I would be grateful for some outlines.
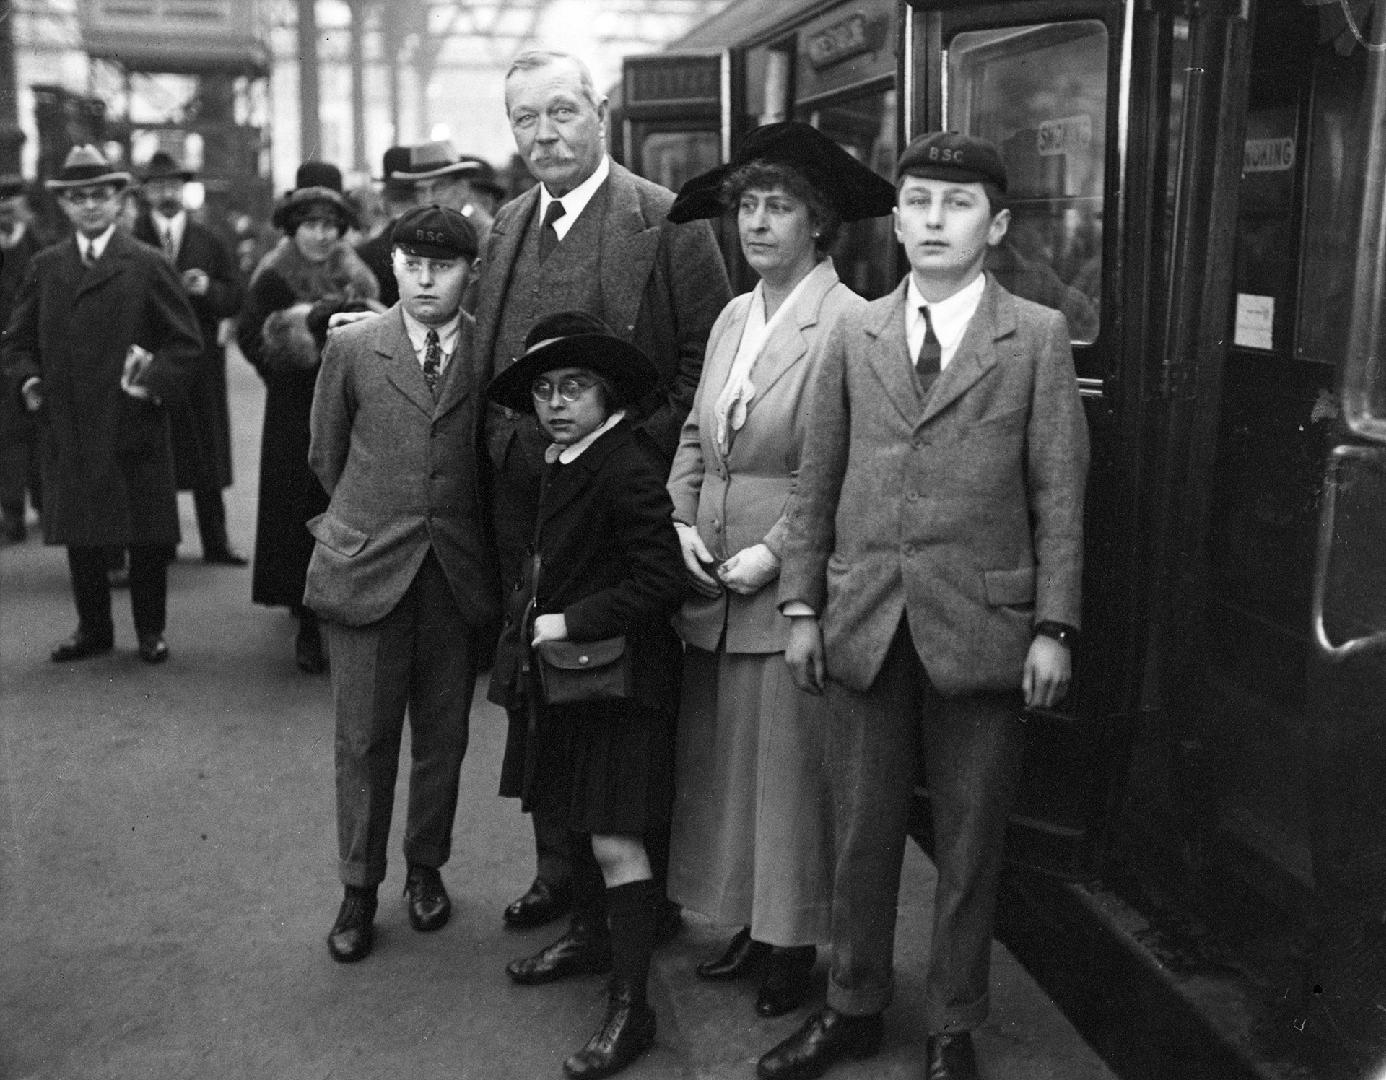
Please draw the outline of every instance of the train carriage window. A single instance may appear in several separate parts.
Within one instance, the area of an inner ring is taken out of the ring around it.
[[[1303,359],[1334,363],[1344,356],[1347,348],[1348,312],[1353,296],[1357,232],[1367,172],[1367,139],[1361,134],[1369,130],[1368,103],[1365,99],[1364,49],[1346,57],[1321,49],[1316,57],[1309,121],[1300,279],[1300,314],[1295,354]]]
[[[687,131],[660,131],[649,134],[640,142],[638,174],[677,192],[688,179],[718,166],[721,161],[721,139],[718,131],[691,130]]]
[[[1102,250],[1102,209],[1105,187],[1108,39],[1107,26],[1094,19],[957,33],[946,49],[945,127],[988,138],[1002,147],[1007,165],[1012,219],[1006,242],[989,257],[988,267],[1010,291],[1063,311],[1075,342],[1094,342],[1100,325]]]
[[[892,178],[895,158],[896,92],[891,88],[853,95],[814,109],[808,118],[811,123],[844,147],[855,157],[888,179]],[[895,242],[892,217],[884,216],[845,224],[832,254],[839,277],[857,293],[870,300],[889,293],[900,280],[894,262],[887,254],[895,251]]]

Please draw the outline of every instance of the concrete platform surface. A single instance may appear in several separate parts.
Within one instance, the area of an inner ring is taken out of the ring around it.
[[[184,543],[171,573],[168,664],[152,668],[138,662],[125,597],[116,597],[117,648],[106,657],[59,667],[46,654],[74,625],[63,552],[33,539],[0,552],[0,1080],[448,1080],[560,1077],[562,1059],[583,1043],[601,1015],[604,983],[597,977],[541,988],[516,988],[503,973],[504,963],[547,942],[553,929],[516,934],[501,929],[500,910],[532,876],[531,834],[514,804],[494,796],[505,727],[499,711],[477,699],[452,858],[443,875],[456,905],[451,923],[435,935],[414,934],[405,918],[399,850],[381,894],[377,950],[360,965],[333,964],[322,940],[336,910],[331,707],[327,679],[299,674],[292,660],[293,620],[285,613],[251,606],[248,570],[203,566],[187,496],[183,496]],[[656,1049],[625,1074],[633,1080],[727,1080],[753,1077],[755,1058],[798,1025],[804,1013],[764,1022],[753,1014],[754,986],[702,984],[691,971],[728,933],[689,916],[682,937],[657,955],[651,992],[660,1025]],[[1008,953],[995,946],[993,1019],[977,1035],[987,1080],[1109,1080],[1113,1076]],[[899,989],[880,1056],[834,1069],[833,1080],[918,1078],[924,1034],[918,1024],[932,870],[911,845],[902,889],[898,959]],[[262,392],[243,360],[230,362],[238,483],[228,494],[233,546],[248,555],[252,547]]]

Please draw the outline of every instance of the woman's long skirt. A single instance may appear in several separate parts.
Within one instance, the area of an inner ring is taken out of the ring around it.
[[[722,925],[750,926],[754,939],[782,947],[828,940],[832,864],[832,808],[826,783],[824,749],[827,710],[823,700],[796,689],[782,654],[713,654],[690,646],[686,653],[678,732],[669,894],[672,899]]]

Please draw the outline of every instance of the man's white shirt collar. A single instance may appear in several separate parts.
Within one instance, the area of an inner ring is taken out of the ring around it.
[[[971,282],[956,293],[938,302],[930,303],[924,300],[911,273],[908,279],[906,303],[906,329],[910,358],[916,357],[925,336],[925,324],[919,308],[927,305],[934,331],[941,348],[940,370],[944,369],[952,359],[967,327],[979,305],[986,286],[985,274],[980,274]]]
[[[91,240],[81,233],[77,234],[80,255],[88,249],[91,251],[93,260],[100,258],[115,231],[115,226],[111,225],[102,234]]]
[[[181,210],[172,217],[165,217],[157,212],[153,215],[161,245],[163,245],[165,236],[171,235],[175,250],[179,250],[184,235],[187,216],[186,211]]]
[[[564,208],[564,215],[554,222],[553,226],[558,238],[562,240],[610,173],[610,158],[603,152],[601,160],[592,175],[560,199]],[[540,188],[540,201],[538,209],[541,222],[548,211],[548,205],[556,200],[541,183]]]

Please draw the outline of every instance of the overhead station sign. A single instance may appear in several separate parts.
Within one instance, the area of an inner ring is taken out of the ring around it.
[[[258,0],[84,0],[78,7],[84,50],[91,56],[118,60],[133,70],[192,74],[219,71],[262,74],[270,68],[267,35]]]

